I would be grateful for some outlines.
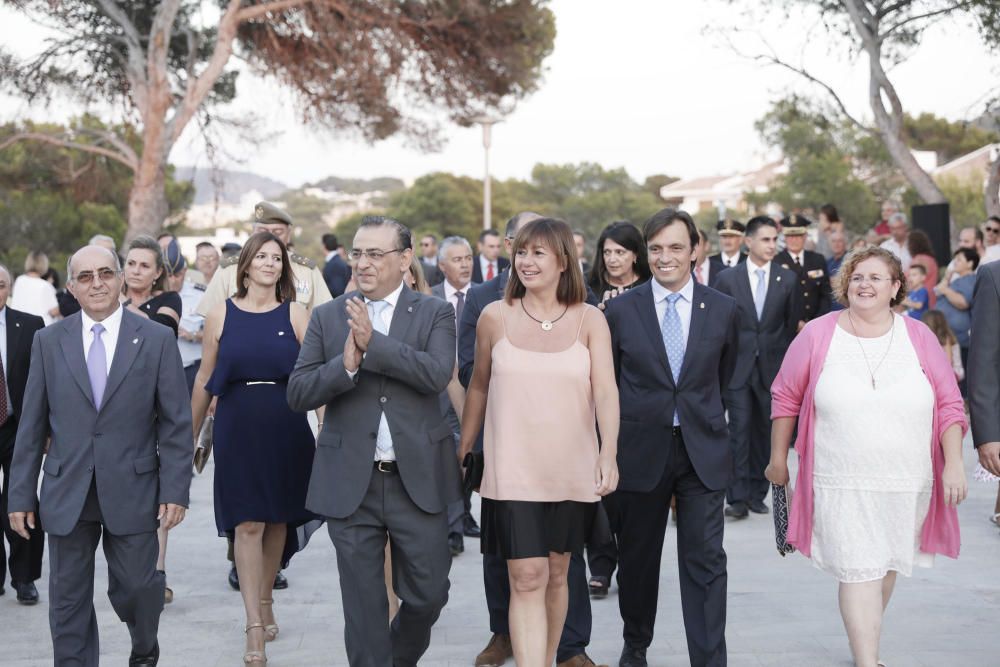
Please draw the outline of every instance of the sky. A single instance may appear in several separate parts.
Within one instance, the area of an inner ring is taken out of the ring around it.
[[[635,180],[661,173],[687,178],[729,173],[758,166],[770,157],[752,126],[774,100],[793,90],[821,94],[790,73],[758,65],[735,53],[722,34],[741,21],[732,4],[718,0],[618,0],[613,4],[597,0],[552,0],[558,34],[539,89],[494,128],[490,162],[494,178],[528,178],[535,163],[596,162],[607,168],[624,167]],[[295,113],[293,97],[267,80],[243,73],[239,78],[238,96],[229,113],[257,112],[263,132],[275,134],[259,150],[228,138],[225,151],[239,158],[222,166],[266,175],[294,187],[332,175],[347,177],[396,176],[408,180],[440,170],[482,178],[484,154],[480,128],[445,127],[446,146],[438,153],[423,153],[396,137],[371,146],[353,136],[305,127]],[[915,55],[891,72],[906,109],[912,113],[928,111],[954,120],[979,114],[983,93],[1000,85],[1000,56],[987,53],[973,28],[952,22],[928,31]],[[776,17],[756,23],[754,33],[736,36],[742,52],[761,52],[769,42],[784,57],[805,65],[835,86],[854,115],[868,119],[866,58],[854,59],[812,22],[797,16],[788,21]],[[37,48],[45,32],[4,8],[0,14],[4,42],[18,53]],[[37,109],[9,96],[0,96],[0,121],[20,119],[59,120],[78,110],[61,103]],[[192,125],[170,155],[173,164],[207,166],[204,145]]]

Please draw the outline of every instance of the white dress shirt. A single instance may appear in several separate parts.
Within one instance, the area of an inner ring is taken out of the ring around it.
[[[902,264],[903,271],[906,271],[910,266],[912,259],[908,250],[905,244],[900,244],[891,237],[880,245],[881,248],[888,250],[898,257]]]
[[[466,285],[463,289],[458,289],[452,286],[448,279],[443,282],[445,297],[446,301],[447,301],[457,309],[458,300],[456,294],[460,292],[466,297],[468,296],[469,285]]]
[[[488,267],[492,265],[493,269],[493,277],[495,278],[499,273],[498,265],[497,261],[491,262],[482,255],[479,255],[479,259],[482,277],[484,281],[488,280]]]
[[[0,311],[0,361],[2,361],[6,391],[6,396],[0,397],[0,399],[5,401],[8,408],[7,414],[10,418],[12,410],[12,402],[9,391],[9,368],[7,352],[6,305]]]
[[[681,324],[683,335],[686,342],[689,334],[693,299],[694,279],[690,278],[678,293],[682,296],[676,301],[675,305]],[[666,300],[668,295],[674,293],[664,287],[654,278],[651,282],[657,318],[657,322],[661,327],[667,306]]]
[[[764,299],[766,300],[767,289],[769,284],[770,273],[771,265],[770,261],[761,267],[757,265],[748,257],[745,263],[749,277],[751,293],[755,304],[757,297],[757,287],[758,279],[755,271],[759,269],[764,269],[764,286],[765,292]]]
[[[122,321],[124,308],[119,306],[112,314],[99,323],[106,329],[102,334],[101,341],[105,347],[107,372],[110,373]],[[85,361],[89,358],[90,347],[94,340],[94,334],[91,327],[97,322],[90,317],[81,309],[83,346]]]
[[[792,259],[793,263],[796,262],[801,266],[804,266],[804,251],[796,254],[790,251],[787,252]]]
[[[738,252],[733,255],[727,255],[724,251],[720,251],[720,258],[725,266],[730,267],[736,267],[739,263],[740,253]]]

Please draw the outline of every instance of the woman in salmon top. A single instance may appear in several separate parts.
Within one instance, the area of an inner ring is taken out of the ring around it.
[[[571,228],[564,221],[542,218],[523,225],[513,243],[514,264],[504,299],[487,306],[477,324],[475,367],[464,407],[460,456],[470,451],[485,418],[481,550],[507,560],[511,584],[510,627],[515,662],[521,666],[552,664],[568,607],[567,571],[571,552],[583,548],[601,497],[615,490],[618,481],[617,452],[619,409],[609,329],[601,312],[585,303],[584,279],[577,265]],[[600,427],[603,443],[599,449],[596,426]]]

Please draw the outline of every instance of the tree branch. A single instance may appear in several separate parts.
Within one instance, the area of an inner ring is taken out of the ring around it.
[[[906,25],[918,21],[930,18],[955,11],[974,4],[968,0],[964,0],[943,8],[905,18],[893,24],[882,32],[883,39],[891,35]]]
[[[21,141],[37,141],[60,147],[76,150],[102,156],[116,161],[135,171],[138,165],[137,159],[128,157],[114,150],[91,144],[84,144],[56,136],[39,132],[18,132],[0,142],[0,150],[3,150]]]
[[[306,4],[307,0],[277,0],[273,1],[251,6],[244,8],[237,13],[236,19],[239,23],[257,18],[271,12],[276,12]]]
[[[891,14],[912,4],[913,4],[913,0],[900,0],[889,5],[888,7],[880,8],[874,14],[875,19],[880,20]]]
[[[96,0],[102,12],[123,29],[127,55],[126,75],[131,85],[136,104],[140,108],[145,108],[148,94],[144,53],[141,38],[135,26],[129,18],[113,0]]]

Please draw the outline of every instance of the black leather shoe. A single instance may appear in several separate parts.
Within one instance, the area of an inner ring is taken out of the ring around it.
[[[471,514],[466,514],[463,523],[463,536],[471,538],[479,538],[481,534],[480,528],[474,518]]]
[[[0,596],[2,596],[5,594],[5,590],[3,586],[1,584],[0,587]]]
[[[144,656],[139,656],[132,652],[129,659],[129,667],[136,667],[140,666],[151,667],[155,667],[158,663],[160,653],[158,643],[157,642],[152,653]]]
[[[457,532],[451,532],[448,537],[448,544],[451,555],[455,557],[464,552],[464,542],[462,534]]]
[[[769,510],[768,506],[761,500],[753,500],[749,502],[749,511],[750,511],[756,514],[768,514]]]
[[[647,667],[646,652],[645,648],[634,647],[626,644],[622,652],[619,662],[619,667]]]
[[[22,583],[12,582],[12,586],[15,590],[17,595],[17,601],[24,605],[33,605],[38,603],[39,599],[39,594],[33,582]]]
[[[274,582],[272,588],[274,590],[282,590],[287,589],[289,585],[287,580],[283,573],[279,570],[276,574]]]
[[[590,576],[589,585],[590,598],[595,599],[602,599],[607,597],[609,591],[610,583],[608,577],[600,576]]]
[[[748,517],[748,508],[746,503],[742,502],[737,502],[725,508],[724,513],[725,516],[735,519],[743,519]]]
[[[233,565],[229,573],[228,578],[228,582],[231,588],[236,591],[240,591],[240,585],[237,571],[235,565]]]

